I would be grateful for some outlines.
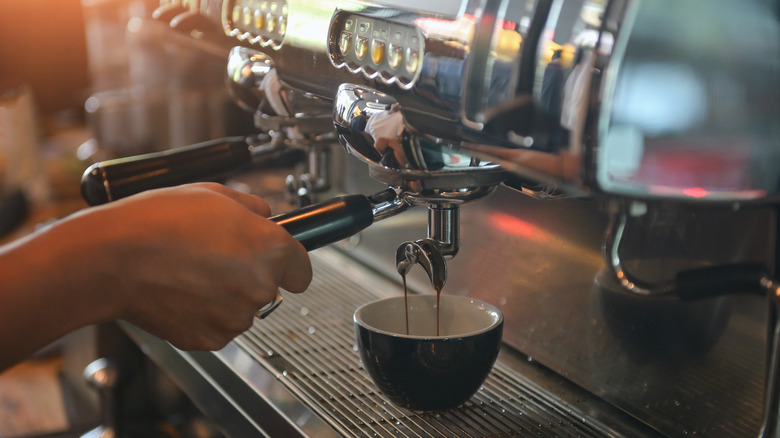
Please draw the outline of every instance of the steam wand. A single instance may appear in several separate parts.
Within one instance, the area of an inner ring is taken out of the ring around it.
[[[766,267],[760,264],[746,263],[703,267],[679,272],[675,279],[656,283],[640,280],[626,270],[619,254],[619,249],[625,233],[628,211],[614,214],[609,226],[605,243],[605,255],[614,276],[624,290],[635,295],[650,297],[676,295],[683,301],[699,300],[727,294],[740,293],[751,293],[764,295],[768,301],[766,375],[764,399],[764,411],[759,438],[780,438],[780,284],[770,276]]]

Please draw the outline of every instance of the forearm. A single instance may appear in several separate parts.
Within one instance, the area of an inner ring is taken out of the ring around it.
[[[100,288],[86,269],[93,266],[88,259],[101,257],[98,242],[91,235],[73,236],[80,231],[70,223],[63,223],[46,229],[0,248],[0,304],[0,367],[0,371],[25,358],[74,329],[93,323],[112,319],[112,305],[109,293],[104,300],[95,300],[94,296],[100,292]]]
[[[88,324],[123,319],[184,349],[218,349],[252,325],[256,310],[275,297],[280,286],[292,292],[303,292],[311,279],[311,267],[304,247],[281,227],[266,219],[271,211],[262,199],[237,192],[215,184],[197,184],[178,188],[154,190],[105,205],[84,210],[46,229],[0,249],[0,370],[20,360],[70,331]]]

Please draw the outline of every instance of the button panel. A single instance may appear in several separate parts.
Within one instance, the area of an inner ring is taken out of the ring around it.
[[[360,72],[368,78],[381,80],[387,83],[395,83],[404,88],[410,88],[419,75],[424,45],[424,39],[418,27],[393,22],[380,18],[365,16],[348,12],[342,12],[335,15],[331,24],[329,42],[330,57],[335,66],[348,69],[356,73]]]
[[[228,0],[223,3],[222,18],[223,26],[227,35],[234,37],[240,40],[265,47],[270,46],[278,49],[281,45],[287,30],[288,10],[287,0]]]

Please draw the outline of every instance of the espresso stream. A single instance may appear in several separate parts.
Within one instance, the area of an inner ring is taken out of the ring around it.
[[[409,327],[409,320],[407,299],[408,295],[407,288],[406,275],[402,273],[402,279],[404,295],[405,318],[406,328],[406,334],[409,335],[410,334]],[[441,287],[436,288],[437,299],[436,304],[436,336],[440,336],[439,330],[440,320],[439,313],[440,309],[440,305]]]

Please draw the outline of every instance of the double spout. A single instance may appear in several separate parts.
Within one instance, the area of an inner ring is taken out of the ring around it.
[[[434,204],[428,206],[428,238],[412,241],[408,241],[401,244],[396,251],[396,267],[399,274],[404,278],[415,264],[420,265],[426,273],[432,285],[436,291],[440,291],[446,282],[447,276],[447,270],[446,259],[454,257],[458,253],[459,231],[458,223],[459,211],[458,205],[444,205]]]
[[[430,239],[422,239],[412,242],[406,242],[400,245],[396,252],[396,267],[400,275],[405,278],[415,264],[420,265],[427,274],[433,287],[437,291],[441,291],[447,279],[447,268],[445,260],[436,242]]]

